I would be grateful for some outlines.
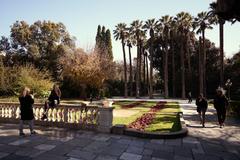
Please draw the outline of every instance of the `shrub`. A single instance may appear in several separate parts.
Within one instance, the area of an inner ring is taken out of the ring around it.
[[[229,105],[229,109],[228,107],[229,110],[229,113],[232,114],[240,116],[240,101],[230,101]]]
[[[18,95],[25,86],[29,87],[33,93],[36,97],[45,97],[49,95],[49,91],[51,88],[53,84],[53,82],[49,73],[45,70],[41,70],[37,69],[30,65],[25,65],[27,66],[6,67],[2,70],[1,74],[4,78],[4,82],[2,79],[0,88],[2,95],[6,94],[9,96]]]

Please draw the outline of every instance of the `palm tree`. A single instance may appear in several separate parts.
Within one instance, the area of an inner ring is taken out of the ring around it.
[[[184,46],[186,46],[186,36],[185,34],[186,30],[189,30],[191,26],[191,22],[192,18],[190,14],[185,12],[181,12],[180,14],[179,12],[175,18],[175,19],[177,22],[178,27],[178,31],[180,38],[180,55],[181,73],[182,91],[182,98],[184,98],[186,97],[185,86],[185,63],[184,65],[185,59],[184,50]]]
[[[197,32],[197,34],[201,33],[202,35],[202,45],[203,59],[202,63],[203,73],[203,93],[206,97],[206,77],[207,79],[206,74],[206,54],[205,37],[205,30],[208,29],[212,29],[212,28],[211,24],[212,25],[214,21],[213,20],[210,15],[206,12],[200,12],[194,20],[195,20],[194,25],[194,29],[197,28],[196,34]]]
[[[126,34],[127,30],[126,25],[125,23],[120,23],[116,25],[115,28],[117,28],[113,31],[115,39],[117,40],[121,40],[123,53],[124,65],[124,97],[127,97],[128,96],[128,92],[127,88],[128,90],[127,81],[127,68],[126,61],[125,46],[125,42]]]
[[[137,61],[136,78],[136,95],[137,99],[139,96],[140,84],[139,86],[140,82],[140,77],[141,73],[140,66],[141,47],[141,38],[143,33],[142,28],[142,21],[136,20],[131,23],[130,31],[130,33],[131,31],[134,36],[135,41],[136,39],[137,45]]]
[[[150,19],[146,21],[144,26],[142,27],[145,29],[149,30],[150,36],[149,43],[150,41],[150,47],[149,52],[150,56],[149,54],[150,60],[150,72],[149,87],[149,98],[153,98],[153,64],[152,60],[153,50],[154,32],[156,29],[158,25],[158,21],[157,21],[154,19]]]
[[[162,43],[164,50],[164,57],[163,55],[164,59],[164,88],[165,98],[168,98],[169,94],[168,89],[168,55],[170,44],[169,46],[170,33],[170,29],[172,21],[173,18],[168,15],[164,16],[159,20],[161,23],[163,27],[163,31],[162,35],[163,45]]]
[[[176,44],[178,43],[177,28],[177,22],[174,20],[173,19],[171,23],[170,34],[170,46],[172,57],[172,96],[175,97],[176,97],[176,75],[175,60]]]
[[[210,8],[211,10],[207,13],[212,17],[216,17],[216,15],[217,15],[219,26],[219,31],[220,47],[220,67],[221,65],[220,70],[220,86],[223,87],[224,83],[224,28],[225,20],[221,17],[218,15],[216,14],[220,11],[218,11],[217,3],[215,2],[214,2],[210,4]]]
[[[133,82],[132,67],[132,62],[131,51],[132,45],[136,44],[136,43],[134,39],[132,34],[128,28],[127,37],[126,35],[128,49],[129,51],[129,66],[130,72],[129,70],[130,74],[129,78],[130,84],[130,96],[133,96]]]

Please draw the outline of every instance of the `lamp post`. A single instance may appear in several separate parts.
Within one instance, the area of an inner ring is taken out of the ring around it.
[[[230,88],[232,85],[232,83],[230,79],[228,79],[225,84],[225,85],[228,89],[228,98],[230,101]]]

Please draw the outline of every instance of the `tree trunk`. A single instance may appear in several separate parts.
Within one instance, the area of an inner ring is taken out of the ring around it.
[[[153,48],[151,43],[150,50],[150,72],[149,87],[149,98],[152,99],[153,97],[153,83],[152,85],[153,81],[153,66],[152,62]]]
[[[142,44],[140,44],[139,52],[140,50],[139,55],[139,94],[141,97],[142,93]]]
[[[171,40],[171,44],[172,58],[172,93],[173,97],[176,97],[176,84],[175,69],[175,60],[174,47],[173,40]]]
[[[125,48],[125,44],[122,40],[122,48],[123,52],[124,64],[124,97],[126,98],[128,96],[128,92],[127,79],[127,70],[126,59]]]
[[[129,58],[130,72],[130,96],[133,96],[133,82],[132,69],[132,65],[131,52],[131,45],[127,46],[129,47]]]
[[[164,63],[164,97],[167,98],[168,98],[169,95],[168,90],[168,49],[166,46],[165,50]]]
[[[146,58],[145,56],[146,60],[146,71],[147,75],[146,73],[147,85],[146,84],[147,87],[147,92],[149,96],[149,72],[148,65],[148,61],[147,52],[146,54]]]
[[[202,42],[203,40],[202,44],[203,58],[203,64],[202,62],[203,68],[202,66],[203,70],[203,93],[205,97],[207,97],[206,92],[206,55],[205,40],[205,30],[202,30]]]
[[[192,78],[191,63],[191,56],[190,51],[188,45],[188,41],[187,39],[186,46],[186,50],[187,58],[188,70],[188,74],[189,88],[189,92],[191,92],[192,88]]]
[[[137,49],[137,61],[136,74],[136,98],[139,98],[139,57],[140,53],[138,52],[140,52],[140,48],[138,44]]]
[[[224,22],[225,24],[224,20],[220,19],[219,23],[220,39],[220,62],[221,66],[220,73],[220,86],[223,87],[224,83]]]
[[[145,53],[144,52],[145,52],[143,48],[143,92],[143,93],[145,97],[146,89],[146,70],[145,57]]]
[[[202,68],[203,70],[202,66],[203,68],[202,63],[202,39],[203,38],[199,37],[199,49],[198,60],[198,64],[199,76],[198,74],[199,78],[199,94],[202,94],[203,92],[203,72]]]
[[[180,52],[181,52],[180,56],[181,66],[181,77],[182,87],[181,91],[182,90],[181,96],[184,100],[186,98],[185,89],[185,73],[184,58],[184,47],[183,49],[184,45],[184,42],[182,41]]]

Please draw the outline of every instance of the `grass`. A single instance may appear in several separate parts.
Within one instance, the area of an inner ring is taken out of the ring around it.
[[[129,108],[123,109],[126,110],[136,111],[136,114],[133,115],[128,117],[122,116],[124,117],[114,117],[113,120],[113,125],[119,124],[123,124],[128,125],[133,122],[139,117],[140,117],[145,113],[146,113],[151,109],[149,108],[157,103],[155,102],[142,102],[142,103],[132,108]],[[126,101],[119,101],[121,102],[116,102],[113,106],[115,107],[115,111],[119,110],[123,110],[122,108],[121,106],[124,105],[126,105]],[[136,102],[129,102],[128,100],[128,104],[131,104]]]
[[[145,127],[145,131],[152,132],[175,132],[181,130],[180,120],[178,115],[177,113],[181,111],[179,105],[176,103],[172,102],[168,102],[163,109],[156,113],[156,116],[153,121],[151,125],[149,125],[146,129]]]
[[[181,112],[180,108],[178,104],[173,102],[168,102],[163,109],[156,113],[156,116],[153,121],[152,124],[145,128],[145,131],[152,132],[172,132],[179,131],[181,128],[180,122],[179,118],[177,114],[179,112]],[[142,116],[143,114],[148,112],[152,106],[156,105],[157,102],[142,102],[142,103],[132,108],[128,108],[124,110],[138,111],[139,112],[135,114],[128,117],[114,117],[113,120],[113,125],[118,124],[123,124],[128,125],[133,122],[138,118]],[[121,105],[126,105],[126,103],[131,104],[128,100],[128,102],[123,101],[125,102],[117,102],[114,104],[115,110],[122,110]],[[136,102],[131,102],[134,103]]]

